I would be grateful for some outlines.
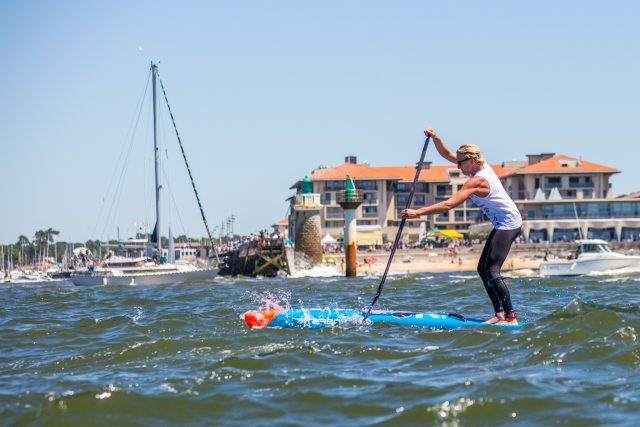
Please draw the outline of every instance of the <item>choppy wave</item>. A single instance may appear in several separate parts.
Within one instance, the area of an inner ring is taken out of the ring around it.
[[[640,266],[638,267],[629,267],[623,268],[589,272],[587,275],[590,276],[610,276],[627,275],[636,273],[640,273]]]
[[[516,332],[478,329],[443,331],[383,324],[317,329],[248,329],[241,318],[242,312],[275,304],[282,306],[360,308],[370,304],[379,283],[379,277],[361,277],[350,280],[336,276],[263,279],[228,279],[194,285],[76,288],[68,283],[45,286],[5,285],[2,290],[3,303],[0,307],[0,414],[5,425],[132,425],[170,424],[183,425],[487,425],[502,424],[550,425],[560,421],[572,425],[633,425],[640,410],[640,349],[640,292],[637,272],[621,276],[590,276],[579,278],[514,279],[508,282],[518,316],[529,323]],[[474,275],[426,274],[389,276],[377,308],[462,313],[471,317],[491,316],[492,310],[481,282]]]

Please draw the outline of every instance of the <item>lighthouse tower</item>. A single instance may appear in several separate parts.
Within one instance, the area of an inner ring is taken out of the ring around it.
[[[357,239],[356,230],[356,210],[362,203],[362,193],[356,189],[354,182],[348,175],[345,181],[345,190],[337,194],[337,201],[344,211],[344,231],[345,269],[345,273],[346,277],[355,277],[357,273],[357,248],[356,243]]]
[[[295,195],[295,204],[293,205],[294,215],[294,228],[295,252],[294,263],[298,269],[312,267],[322,262],[321,225],[320,211],[322,207],[320,200],[320,194],[313,193],[313,182],[306,176],[302,182],[301,192]]]

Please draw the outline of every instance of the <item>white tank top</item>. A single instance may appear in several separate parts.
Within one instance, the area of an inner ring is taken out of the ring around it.
[[[470,195],[472,200],[492,223],[495,229],[500,230],[512,230],[522,226],[522,218],[514,202],[509,196],[492,168],[485,162],[482,168],[474,176],[486,179],[490,187],[490,193],[485,197],[480,197],[474,194]]]

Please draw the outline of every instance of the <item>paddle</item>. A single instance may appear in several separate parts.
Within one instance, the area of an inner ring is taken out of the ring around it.
[[[373,307],[376,303],[380,296],[393,258],[401,236],[406,220],[403,218],[400,223],[389,257],[388,262],[374,298],[371,305],[364,316],[363,322],[367,320]],[[412,184],[410,192],[405,208],[408,209],[411,205],[414,195],[416,186],[422,167],[430,139],[430,136],[427,136],[424,145],[419,162],[416,168],[416,174]]]

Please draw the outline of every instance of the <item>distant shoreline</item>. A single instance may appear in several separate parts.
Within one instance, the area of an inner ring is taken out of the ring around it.
[[[389,271],[396,274],[439,272],[476,272],[478,260],[484,245],[479,244],[469,248],[462,247],[457,256],[452,257],[447,253],[445,248],[397,250]],[[522,244],[514,245],[502,268],[503,271],[524,270],[538,270],[546,252],[561,257],[568,255],[572,242],[563,242],[551,244]],[[372,252],[361,250],[358,254],[358,275],[375,274],[383,274],[389,255],[388,251],[380,250]],[[613,251],[624,253],[640,253],[639,242],[610,242],[610,246]],[[337,254],[325,254],[325,260],[335,263],[338,272],[343,272],[341,265],[345,254],[339,253]],[[374,262],[364,262],[368,259],[375,258]]]

